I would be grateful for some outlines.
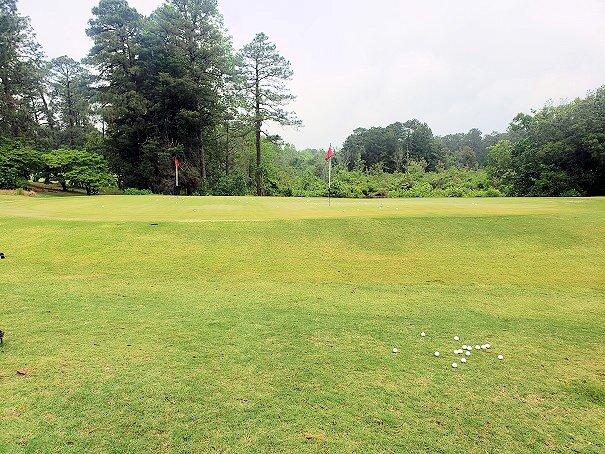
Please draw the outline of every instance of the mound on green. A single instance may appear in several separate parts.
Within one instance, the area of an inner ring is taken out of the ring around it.
[[[544,450],[603,452],[605,446],[605,199],[335,200],[330,209],[323,199],[288,199],[135,197],[55,198],[0,196],[0,248],[7,256],[0,263],[0,328],[6,332],[0,351],[0,452],[402,452],[421,451],[478,452]],[[461,345],[490,342],[492,349],[472,355],[454,371],[451,366]]]

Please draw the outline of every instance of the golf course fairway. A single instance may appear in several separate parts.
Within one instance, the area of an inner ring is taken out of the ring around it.
[[[0,350],[0,452],[432,452],[605,451],[605,199],[483,199],[333,200],[315,199],[164,197],[155,196],[33,197],[2,195],[0,199],[0,249],[7,257],[0,261],[0,329],[6,332]],[[474,353],[454,370],[454,349],[489,342],[491,349]]]

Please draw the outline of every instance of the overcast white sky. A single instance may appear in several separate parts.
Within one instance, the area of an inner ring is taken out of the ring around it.
[[[296,74],[291,86],[298,98],[293,107],[305,123],[304,129],[276,131],[299,147],[325,147],[330,142],[340,144],[355,127],[368,127],[416,118],[428,122],[436,134],[466,131],[476,126],[485,132],[504,129],[516,113],[540,107],[549,100],[558,101],[575,98],[605,83],[605,0],[372,0],[219,0],[226,25],[237,47],[250,40],[259,30],[267,33],[285,57],[291,60]],[[20,11],[30,16],[39,40],[49,57],[68,55],[76,59],[85,56],[91,44],[84,33],[95,0],[19,0]],[[142,14],[149,14],[162,0],[129,0]]]

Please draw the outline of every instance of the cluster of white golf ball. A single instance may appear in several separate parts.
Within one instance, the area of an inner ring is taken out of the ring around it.
[[[466,359],[472,355],[473,350],[478,351],[483,351],[491,349],[491,344],[487,343],[486,344],[471,346],[473,345],[463,345],[461,349],[456,349],[452,352],[457,356],[462,356],[459,363],[465,364],[469,361]],[[456,362],[452,363],[452,368],[457,369],[460,365]],[[441,353],[437,350],[434,354],[435,357],[440,357]],[[454,341],[460,341],[460,336],[454,336]],[[498,355],[498,360],[504,360],[504,355]],[[422,332],[420,337],[425,337],[427,336],[426,332]]]

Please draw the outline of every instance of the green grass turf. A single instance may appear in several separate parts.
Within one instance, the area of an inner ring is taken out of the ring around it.
[[[0,262],[0,326],[7,334],[0,352],[0,452],[379,452],[426,451],[467,452],[559,451],[604,452],[605,442],[605,199],[404,200],[334,201],[331,209],[324,200],[232,198],[113,197],[69,198],[0,196],[0,248],[8,257]],[[466,366],[452,371],[453,349],[464,343],[492,342],[492,351],[473,355]],[[26,377],[15,374],[22,366],[30,369]]]

